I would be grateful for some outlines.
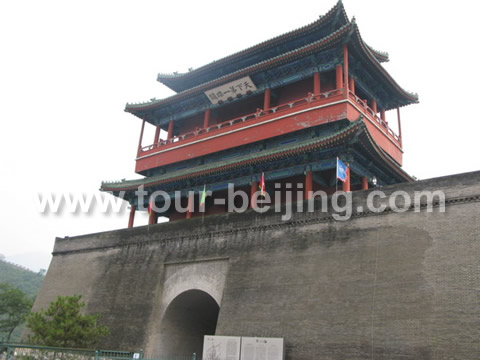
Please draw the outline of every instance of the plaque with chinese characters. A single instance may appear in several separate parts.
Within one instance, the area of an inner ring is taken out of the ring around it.
[[[241,356],[240,360],[284,360],[284,338],[266,338],[246,337],[242,337],[241,352]]]
[[[239,360],[240,356],[240,349],[241,339],[240,337],[226,336],[211,336],[205,335],[204,340],[203,355],[202,360]]]
[[[243,78],[242,78],[209,90],[204,93],[208,98],[212,104],[216,104],[230,100],[234,98],[249,94],[257,90],[256,86],[248,76]]]

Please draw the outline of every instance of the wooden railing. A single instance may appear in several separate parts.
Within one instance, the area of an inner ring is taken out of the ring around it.
[[[197,136],[208,133],[213,133],[240,123],[246,123],[253,121],[270,114],[277,114],[289,111],[298,107],[321,101],[335,96],[344,94],[344,89],[342,88],[318,94],[308,93],[307,97],[302,98],[266,109],[258,109],[253,113],[215,124],[205,128],[199,128],[193,131],[175,136],[169,139],[160,140],[156,143],[139,148],[140,152],[147,152],[156,148],[174,143],[178,143],[195,138]],[[388,135],[397,142],[400,143],[400,138],[389,128],[387,123],[381,120],[367,104],[366,101],[360,99],[353,93],[349,91],[350,99],[357,103],[363,111],[363,113],[376,122],[385,129]]]
[[[357,96],[351,91],[349,93],[350,99],[354,101],[360,107],[364,114],[377,123],[384,129],[390,138],[394,140],[401,146],[401,140],[400,136],[395,133],[389,126],[387,122],[383,120],[367,105],[367,101],[361,99]]]

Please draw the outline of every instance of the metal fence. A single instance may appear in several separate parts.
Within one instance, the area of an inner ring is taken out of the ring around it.
[[[145,360],[201,360],[203,359],[194,353],[190,355],[186,355],[166,356],[158,356],[147,354],[146,353],[142,359]]]
[[[86,349],[64,348],[49,347],[20,344],[0,344],[0,360],[111,360],[134,359],[143,359],[142,351],[136,352],[131,352],[108,350],[94,350]]]
[[[86,349],[64,348],[48,347],[20,344],[0,343],[0,360],[126,360],[131,359],[154,360],[202,360],[195,353],[191,355],[169,356],[156,356],[150,355],[144,357],[143,350],[136,352],[132,352],[113,350],[96,350]]]

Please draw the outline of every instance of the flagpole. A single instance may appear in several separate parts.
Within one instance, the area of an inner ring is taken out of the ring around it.
[[[265,200],[266,186],[265,181],[265,177],[264,172],[262,172],[260,180],[259,191],[260,189],[260,196],[264,197],[263,198],[263,200]],[[264,203],[262,200],[261,205],[262,210],[264,206]],[[258,200],[258,197],[257,198]]]
[[[206,208],[206,184],[204,184],[204,187],[201,195],[200,196],[200,205],[202,212],[202,224],[204,223],[204,219]]]
[[[335,193],[338,192],[338,157],[337,155],[336,162],[336,167],[335,182],[336,189]]]
[[[201,206],[203,206],[202,217],[202,224],[204,223],[204,219],[205,213],[206,208],[205,203]],[[204,194],[200,195],[203,196],[203,195]]]

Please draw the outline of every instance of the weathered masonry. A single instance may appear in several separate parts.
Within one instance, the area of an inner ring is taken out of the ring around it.
[[[277,213],[258,214],[252,210],[242,214],[221,214],[205,217],[56,240],[53,259],[35,305],[36,309],[45,306],[58,295],[81,293],[88,303],[88,312],[102,314],[101,320],[113,331],[103,346],[136,350],[140,348],[159,354],[199,352],[200,340],[204,334],[280,337],[286,338],[287,359],[473,359],[477,359],[480,349],[480,172],[476,172],[380,188],[387,196],[398,190],[407,192],[413,199],[415,191],[444,191],[446,199],[445,213],[441,213],[437,204],[430,213],[426,208],[399,213],[387,210],[379,214],[368,212],[354,213],[349,221],[332,221],[331,212],[295,213],[291,221],[282,221]],[[353,209],[366,206],[367,195],[377,189],[353,192]]]
[[[480,172],[415,182],[402,168],[401,108],[418,102],[418,96],[403,90],[381,65],[390,58],[365,43],[354,20],[349,20],[340,0],[329,12],[312,23],[186,73],[157,76],[159,81],[178,93],[173,96],[140,104],[127,104],[125,110],[142,120],[135,170],[143,179],[101,183],[101,189],[125,198],[131,206],[128,229],[55,240],[54,257],[33,309],[45,307],[59,295],[83,294],[89,313],[98,313],[112,332],[101,346],[167,356],[202,353],[203,335],[284,338],[287,360],[320,359],[479,359],[480,347]],[[228,183],[245,196],[249,210],[240,214],[227,211]],[[352,213],[346,221],[336,221],[336,215],[348,215],[333,206],[340,189],[353,198]],[[282,211],[259,213],[258,185]],[[149,225],[134,227],[135,212],[150,208]],[[437,192],[428,208],[425,193],[416,209],[415,200],[422,191]],[[375,197],[373,204],[388,206],[377,213],[368,200],[381,189],[387,198]],[[155,139],[143,139],[145,126],[155,126]],[[329,196],[327,203],[311,199],[320,191]],[[339,184],[337,168],[344,165],[345,172]],[[292,218],[282,215],[294,204]],[[307,204],[315,201],[315,211],[307,212]],[[171,221],[157,225],[158,217],[167,218]],[[413,204],[407,209],[401,209],[408,198]],[[138,197],[137,190],[143,189],[148,196]],[[198,202],[203,202],[204,212],[199,211]],[[205,189],[213,194],[205,200]],[[163,198],[153,196],[158,192],[165,194]]]

